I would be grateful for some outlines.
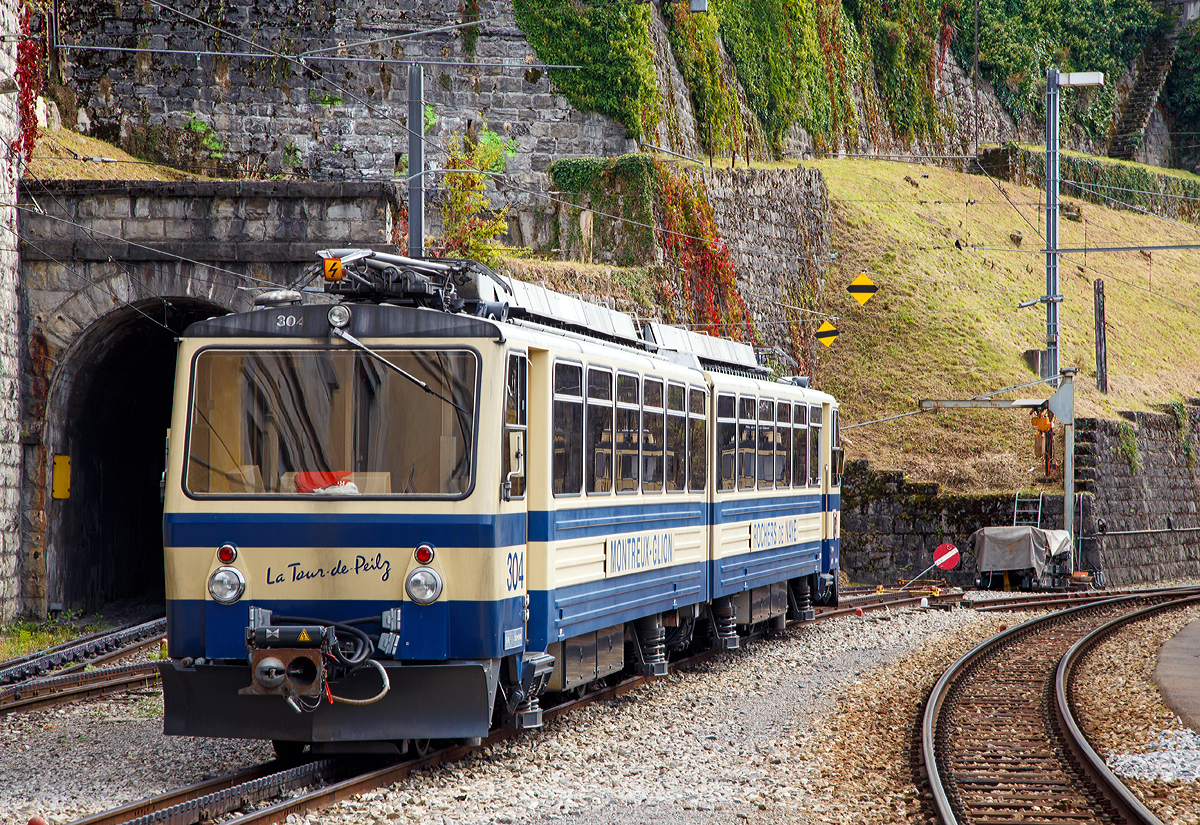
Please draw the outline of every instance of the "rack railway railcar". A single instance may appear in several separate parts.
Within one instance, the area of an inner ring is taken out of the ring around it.
[[[170,660],[163,665],[167,734],[272,739],[279,751],[394,750],[427,739],[478,739],[497,727],[539,726],[541,693],[577,691],[622,671],[661,675],[672,652],[703,645],[731,648],[750,630],[812,615],[813,602],[837,603],[841,454],[836,400],[796,379],[771,380],[748,346],[651,323],[638,330],[631,317],[536,287],[503,279],[475,262],[418,260],[366,250],[328,250],[307,277],[324,279],[324,303],[303,303],[295,290],[261,296],[262,309],[193,324],[182,338],[166,475],[164,531]]]

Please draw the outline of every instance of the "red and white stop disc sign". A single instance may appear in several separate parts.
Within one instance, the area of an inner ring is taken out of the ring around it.
[[[958,549],[953,544],[945,543],[937,547],[934,554],[934,563],[940,569],[949,571],[956,567],[960,557]]]

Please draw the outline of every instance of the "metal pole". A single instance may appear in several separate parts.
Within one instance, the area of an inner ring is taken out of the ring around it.
[[[1058,70],[1047,69],[1046,116],[1046,302],[1047,320],[1046,324],[1047,356],[1044,377],[1058,376],[1060,372],[1060,351],[1058,253],[1059,149],[1058,145],[1059,113]]]
[[[1108,390],[1105,307],[1104,284],[1103,279],[1096,279],[1094,284],[1095,328],[1096,369],[1097,388],[1101,392],[1106,394]]]
[[[423,69],[420,64],[415,63],[410,66],[408,82],[408,115],[407,119],[409,158],[408,221],[409,234],[408,255],[413,258],[425,257],[424,238],[424,175],[423,142],[424,122]]]
[[[1066,400],[1070,414],[1064,421],[1064,515],[1063,519],[1064,529],[1068,532],[1071,549],[1071,573],[1076,569],[1074,554],[1074,500],[1075,496],[1074,473],[1074,368],[1061,371],[1062,384],[1059,393],[1066,392]]]

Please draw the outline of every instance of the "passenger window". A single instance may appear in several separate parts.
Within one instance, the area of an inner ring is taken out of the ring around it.
[[[509,485],[501,495],[506,498],[519,499],[524,497],[526,488],[525,468],[527,457],[527,360],[524,354],[510,354],[506,379],[505,402],[505,418],[500,448],[501,452],[502,483]],[[520,472],[514,475],[513,458],[518,451],[520,455],[516,469]]]
[[[758,480],[758,488],[763,489],[772,489],[774,485],[775,472],[774,468],[775,458],[775,402],[768,400],[759,400],[758,448],[757,472]]]
[[[663,491],[664,467],[664,439],[663,381],[646,379],[644,385],[644,400],[642,448],[642,492],[659,492]]]
[[[793,432],[793,472],[794,486],[802,488],[807,486],[808,470],[807,406],[797,403],[794,407]]]
[[[706,489],[707,477],[707,460],[708,456],[707,443],[706,394],[702,390],[690,389],[689,397],[689,490],[695,492],[702,492]]]
[[[617,379],[616,443],[616,488],[618,493],[629,493],[638,491],[640,463],[639,446],[641,429],[639,380],[637,376],[618,374]]]
[[[583,417],[582,366],[566,363],[555,363],[553,414],[553,456],[552,487],[554,495],[576,495],[580,493],[582,485]]]
[[[756,439],[757,425],[757,407],[755,398],[739,398],[738,423],[738,490],[754,489],[755,484],[755,470],[757,447]]]
[[[586,491],[590,494],[607,494],[611,492],[613,481],[613,423],[614,417],[613,394],[613,376],[609,370],[588,368],[585,461]]]
[[[665,487],[668,492],[682,492],[686,489],[687,455],[687,419],[685,409],[685,388],[681,385],[669,384],[667,391],[666,451],[665,460]]]
[[[813,404],[810,408],[809,425],[809,479],[810,485],[820,487],[821,479],[820,441],[822,418],[822,407]]]
[[[779,403],[777,413],[777,427],[775,443],[776,447],[775,470],[775,479],[777,487],[791,487],[791,463],[792,441],[790,422],[791,405],[787,403]]]
[[[716,453],[719,474],[718,490],[723,491],[735,490],[736,486],[737,460],[737,424],[734,395],[719,395],[717,400]]]

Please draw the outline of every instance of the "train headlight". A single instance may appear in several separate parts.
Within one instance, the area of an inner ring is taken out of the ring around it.
[[[425,605],[431,604],[436,601],[441,594],[443,587],[442,581],[437,572],[430,568],[416,568],[409,575],[404,588],[410,599],[418,604]]]
[[[245,579],[240,571],[231,567],[220,567],[211,574],[208,580],[208,591],[214,600],[222,604],[233,604],[244,594],[246,585]]]
[[[328,309],[327,318],[330,325],[338,329],[342,329],[349,325],[351,318],[351,313],[349,308],[342,304],[335,304]]]

